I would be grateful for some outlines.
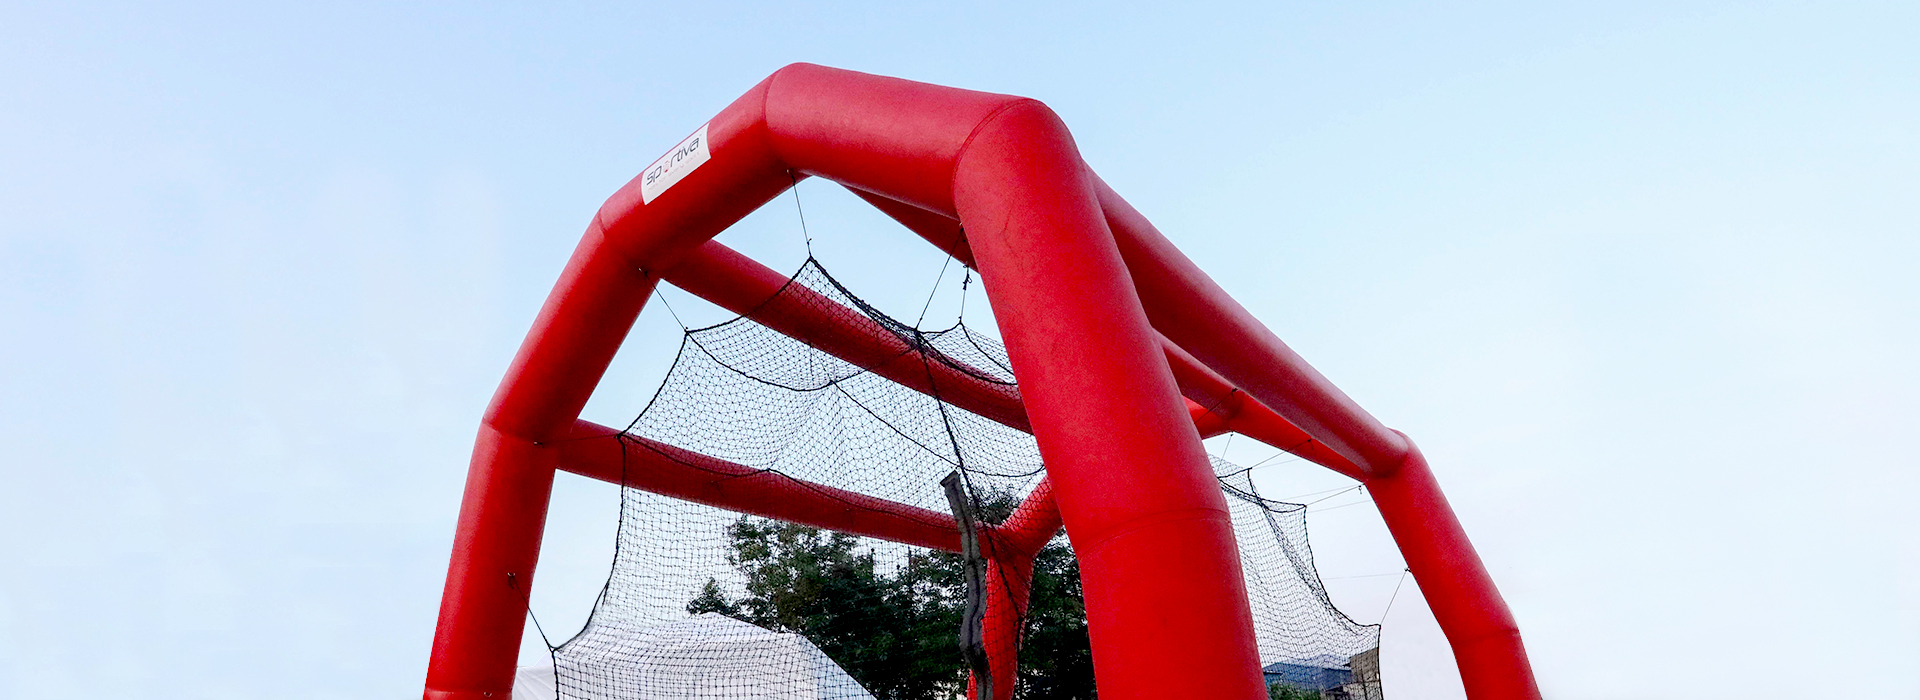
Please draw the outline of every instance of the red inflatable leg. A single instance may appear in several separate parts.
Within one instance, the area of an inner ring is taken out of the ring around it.
[[[1033,559],[996,559],[988,569],[987,584],[988,590],[986,611],[983,623],[990,668],[993,676],[994,700],[1009,700],[1013,695],[1018,667],[1018,653],[1021,629],[1020,622],[1029,603],[1033,564]],[[973,700],[979,699],[977,679],[969,678],[968,697]]]
[[[1007,106],[974,132],[953,176],[956,211],[971,233],[970,242],[1013,363],[1058,504],[1081,563],[1098,683],[1106,700],[1142,698],[1258,698],[1265,695],[1239,558],[1226,505],[1151,327],[1147,321],[1069,137],[1056,118],[1034,102]]]
[[[558,454],[552,443],[568,435],[576,416],[653,289],[654,282],[612,256],[597,255],[604,240],[597,222],[587,232],[485,415],[470,465],[424,695],[431,700],[480,700],[496,697],[511,684]]]
[[[1410,441],[1407,460],[1390,474],[1368,480],[1367,488],[1454,652],[1469,699],[1476,700],[1538,700],[1540,696],[1516,623],[1423,458]]]

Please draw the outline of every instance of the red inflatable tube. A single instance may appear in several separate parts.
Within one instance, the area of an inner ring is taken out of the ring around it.
[[[1368,480],[1367,488],[1404,557],[1427,602],[1452,647],[1469,698],[1539,698],[1517,625],[1418,449],[1409,439],[1406,460],[1389,475]]]
[[[860,314],[838,310],[831,301],[806,288],[785,289],[788,278],[715,241],[708,241],[685,256],[677,266],[665,272],[665,281],[795,339],[920,392],[938,395],[942,400],[1021,431],[1031,433],[1017,388],[980,380],[981,372],[967,373],[941,363],[925,364],[899,337]],[[1358,469],[1214,374],[1177,347],[1162,339],[1162,346],[1181,391],[1206,401],[1204,405],[1189,397],[1188,409],[1204,437],[1234,430],[1285,449],[1359,479]]]
[[[916,391],[927,393],[966,410],[1024,432],[1032,432],[1017,387],[981,380],[987,373],[976,371],[972,375],[940,362],[928,362],[899,337],[871,319],[798,284],[776,296],[787,284],[788,278],[716,242],[710,240],[689,254],[679,265],[664,274],[671,284],[786,335]]]
[[[1126,260],[1145,310],[1157,329],[1204,364],[1247,391],[1289,421],[1367,471],[1398,466],[1407,449],[1404,439],[1367,413],[1237,303],[1105,183],[1089,171],[1110,228]]]
[[[1033,490],[1003,522],[990,528],[987,545],[991,550],[990,555],[996,558],[1015,559],[1030,559],[1060,531],[1062,524],[1058,508],[1052,497],[1052,486],[1049,478],[1043,477]]]
[[[1170,340],[1160,337],[1161,344],[1170,368],[1183,395],[1198,406],[1189,407],[1204,438],[1230,431],[1237,432],[1357,479],[1365,478],[1366,470],[1311,436],[1260,402],[1252,399]],[[969,267],[974,267],[973,258],[964,233],[956,220],[855,188],[854,193],[923,238]]]
[[[1044,478],[1003,522],[988,529],[983,540],[983,552],[996,563],[988,569],[986,618],[983,625],[996,700],[1009,697],[1015,681],[1022,618],[1028,606],[1035,557],[1042,547],[1058,533],[1062,525],[1049,480]],[[969,698],[978,698],[978,684],[970,681]]]
[[[503,698],[510,686],[524,613],[525,583],[532,579],[552,476],[581,408],[661,275],[686,275],[690,287],[715,276],[675,270],[713,236],[805,176],[821,176],[868,194],[962,222],[967,250],[981,275],[1021,385],[1021,406],[1047,465],[1053,504],[1071,532],[1085,590],[1098,684],[1103,698],[1262,698],[1265,694],[1230,520],[1163,344],[1168,339],[1253,398],[1232,408],[1222,427],[1268,433],[1266,440],[1294,428],[1340,456],[1375,483],[1377,501],[1452,641],[1473,698],[1537,698],[1524,655],[1494,588],[1409,444],[1368,416],[1237,305],[1086,168],[1063,124],[1039,102],[796,64],[763,81],[606,202],[590,225],[486,411],[469,474],[427,680],[427,698]],[[1263,424],[1239,418],[1268,407],[1274,415]]]
[[[1219,423],[1219,432],[1236,432],[1356,479],[1366,479],[1366,471],[1294,425],[1248,394],[1235,387],[1170,340],[1162,338],[1164,352],[1168,355],[1170,369],[1191,400],[1206,406],[1209,419]]]
[[[986,580],[987,600],[983,628],[994,691],[993,700],[1011,699],[1018,667],[1020,621],[1030,601],[1033,560],[1030,556],[1023,559],[994,559],[994,565],[988,567]],[[979,679],[969,676],[968,697],[972,700],[979,700]]]
[[[958,527],[952,515],[848,491],[734,463],[642,437],[621,434],[618,430],[582,420],[576,422],[573,437],[559,444],[558,468],[583,476],[739,512],[950,552],[962,551]]]

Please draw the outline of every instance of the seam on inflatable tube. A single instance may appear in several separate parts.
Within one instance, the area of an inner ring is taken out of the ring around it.
[[[955,219],[959,216],[957,198],[953,194],[955,182],[962,163],[977,136],[989,125],[1013,108],[1026,105],[1036,105],[1044,109],[1048,109],[1044,103],[1036,99],[1024,97],[1011,97],[1008,102],[998,106],[977,122],[956,151],[950,167],[948,189],[950,198],[955,198]],[[964,221],[962,227],[964,231]]]
[[[784,73],[798,66],[814,66],[815,64],[796,62],[783,67],[769,76],[759,96],[759,114],[756,123],[765,133],[767,151],[782,169],[791,172],[792,166],[788,163],[778,144],[770,119],[768,108],[772,94]]]
[[[1214,520],[1227,522],[1230,526],[1231,522],[1230,515],[1224,511],[1210,508],[1193,508],[1173,511],[1167,511],[1140,517],[1129,521],[1095,542],[1088,543],[1086,552],[1092,554],[1117,538],[1154,525],[1190,520]]]

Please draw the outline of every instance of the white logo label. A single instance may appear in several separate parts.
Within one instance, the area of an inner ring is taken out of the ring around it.
[[[642,203],[648,203],[708,160],[711,154],[707,140],[708,126],[703,124],[696,132],[657,160],[645,170],[642,176]]]

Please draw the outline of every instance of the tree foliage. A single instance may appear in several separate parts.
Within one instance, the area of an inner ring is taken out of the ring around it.
[[[689,613],[717,612],[770,629],[804,635],[880,700],[936,700],[965,696],[966,674],[957,639],[965,598],[962,557],[944,552],[915,552],[895,572],[881,569],[852,536],[791,523],[747,517],[730,526],[730,561],[746,580],[744,595],[732,599],[714,579],[686,606]],[[1095,697],[1090,653],[1077,563],[1069,547],[1055,542],[1042,550],[1037,559],[1020,664],[1021,697],[1036,700],[1089,700]],[[1012,510],[1012,497],[995,497],[980,507],[982,519],[995,523]]]
[[[880,700],[933,700],[952,696],[954,688],[965,688],[956,637],[961,597],[959,570],[917,553],[897,575],[878,570],[872,555],[858,551],[855,538],[793,523],[746,518],[730,526],[731,562],[746,576],[745,596],[733,601],[712,579],[687,607],[690,613],[717,612],[770,629],[801,634],[810,640]]]
[[[1302,688],[1284,683],[1273,683],[1268,686],[1269,700],[1322,700],[1323,696],[1320,691]]]

